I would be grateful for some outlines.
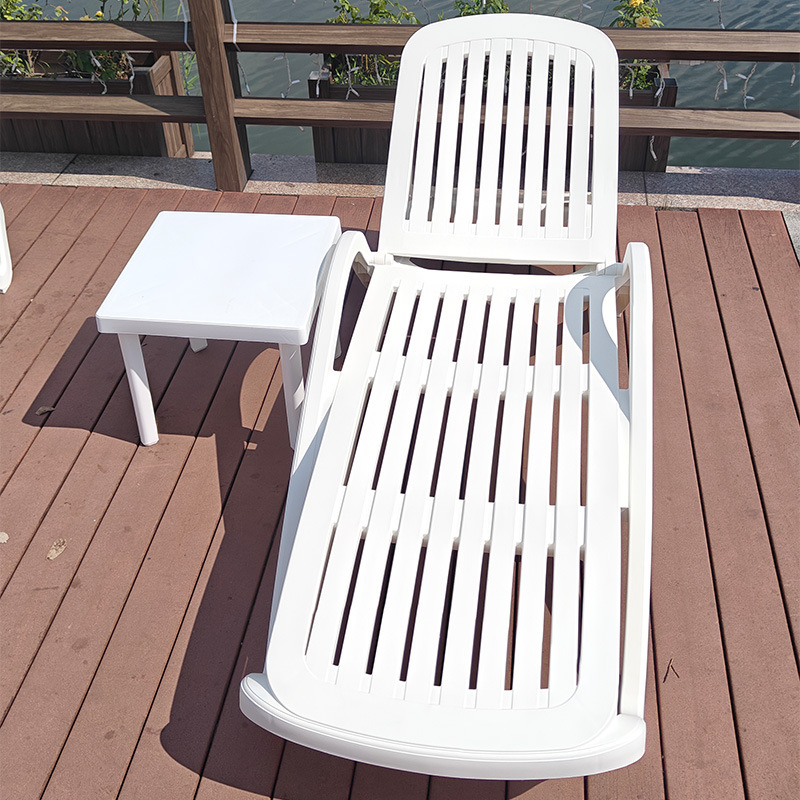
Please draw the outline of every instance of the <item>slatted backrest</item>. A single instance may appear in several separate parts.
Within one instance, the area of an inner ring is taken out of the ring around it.
[[[379,249],[395,255],[509,263],[613,263],[616,222],[618,130],[618,60],[612,43],[601,31],[580,23],[537,15],[505,14],[461,18],[426,26],[412,36],[403,52],[394,112]]]

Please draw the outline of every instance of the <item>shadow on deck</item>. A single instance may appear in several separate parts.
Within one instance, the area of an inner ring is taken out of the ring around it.
[[[340,215],[343,227],[365,230],[375,245],[380,199],[11,185],[0,188],[15,266],[14,283],[1,301],[0,516],[7,539],[0,547],[4,638],[0,679],[3,798],[220,798],[469,800],[619,798],[790,798],[798,784],[796,628],[799,614],[797,540],[800,437],[798,425],[800,272],[780,212],[715,210],[657,212],[651,207],[620,207],[619,246],[644,240],[652,251],[655,294],[655,516],[647,754],[630,768],[588,778],[534,783],[449,780],[355,764],[284,742],[253,725],[238,710],[238,680],[262,665],[282,511],[290,465],[277,348],[217,341],[196,355],[180,340],[151,338],[144,345],[162,439],[156,447],[140,448],[116,337],[97,335],[92,315],[159,210],[172,209]],[[345,318],[351,327],[359,301],[359,286],[353,284]]]

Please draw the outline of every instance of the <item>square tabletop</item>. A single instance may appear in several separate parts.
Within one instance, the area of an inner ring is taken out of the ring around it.
[[[262,214],[164,211],[159,214],[97,312],[97,324],[99,332],[143,334],[303,344],[307,341],[329,252],[342,233],[337,217]]]

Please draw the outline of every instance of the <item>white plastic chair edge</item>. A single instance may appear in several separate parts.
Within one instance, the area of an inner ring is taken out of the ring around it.
[[[5,293],[11,283],[13,274],[12,269],[12,264],[3,209],[0,203],[0,293]]]
[[[630,420],[629,457],[629,507],[628,522],[629,536],[626,614],[619,711],[643,718],[646,686],[649,633],[653,505],[652,477],[653,473],[653,303],[650,252],[645,244],[638,242],[628,244],[623,261],[623,271],[618,285],[627,284],[630,294],[629,407]]]
[[[363,232],[349,231],[343,234],[333,249],[326,279],[323,287],[306,383],[306,393],[301,410],[289,487],[284,514],[275,582],[274,599],[280,598],[285,573],[325,424],[325,419],[332,402],[339,374],[332,368],[338,347],[340,325],[351,268],[359,263],[367,275],[371,274],[375,256],[370,249]],[[273,602],[270,620],[270,633],[277,610],[277,602]]]

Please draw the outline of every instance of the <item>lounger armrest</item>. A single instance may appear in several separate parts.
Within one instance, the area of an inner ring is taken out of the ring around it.
[[[363,232],[351,231],[343,234],[333,250],[329,269],[322,292],[307,380],[307,391],[303,406],[295,452],[295,464],[301,460],[332,400],[335,383],[333,372],[333,363],[337,353],[338,337],[345,297],[351,268],[363,280],[362,275],[370,275],[373,256]]]
[[[626,249],[621,280],[630,293],[629,380],[630,435],[629,490],[629,536],[626,623],[619,712],[643,716],[647,671],[652,533],[653,407],[653,312],[652,283],[649,250],[644,243],[630,243]]]
[[[340,324],[351,267],[360,277],[371,274],[371,265],[374,257],[362,232],[345,232],[333,249],[322,292],[306,385],[306,393],[302,407],[292,467],[292,474],[285,509],[275,584],[275,592],[270,624],[271,630],[296,530],[304,503],[325,421],[339,377],[332,367],[337,351]]]

